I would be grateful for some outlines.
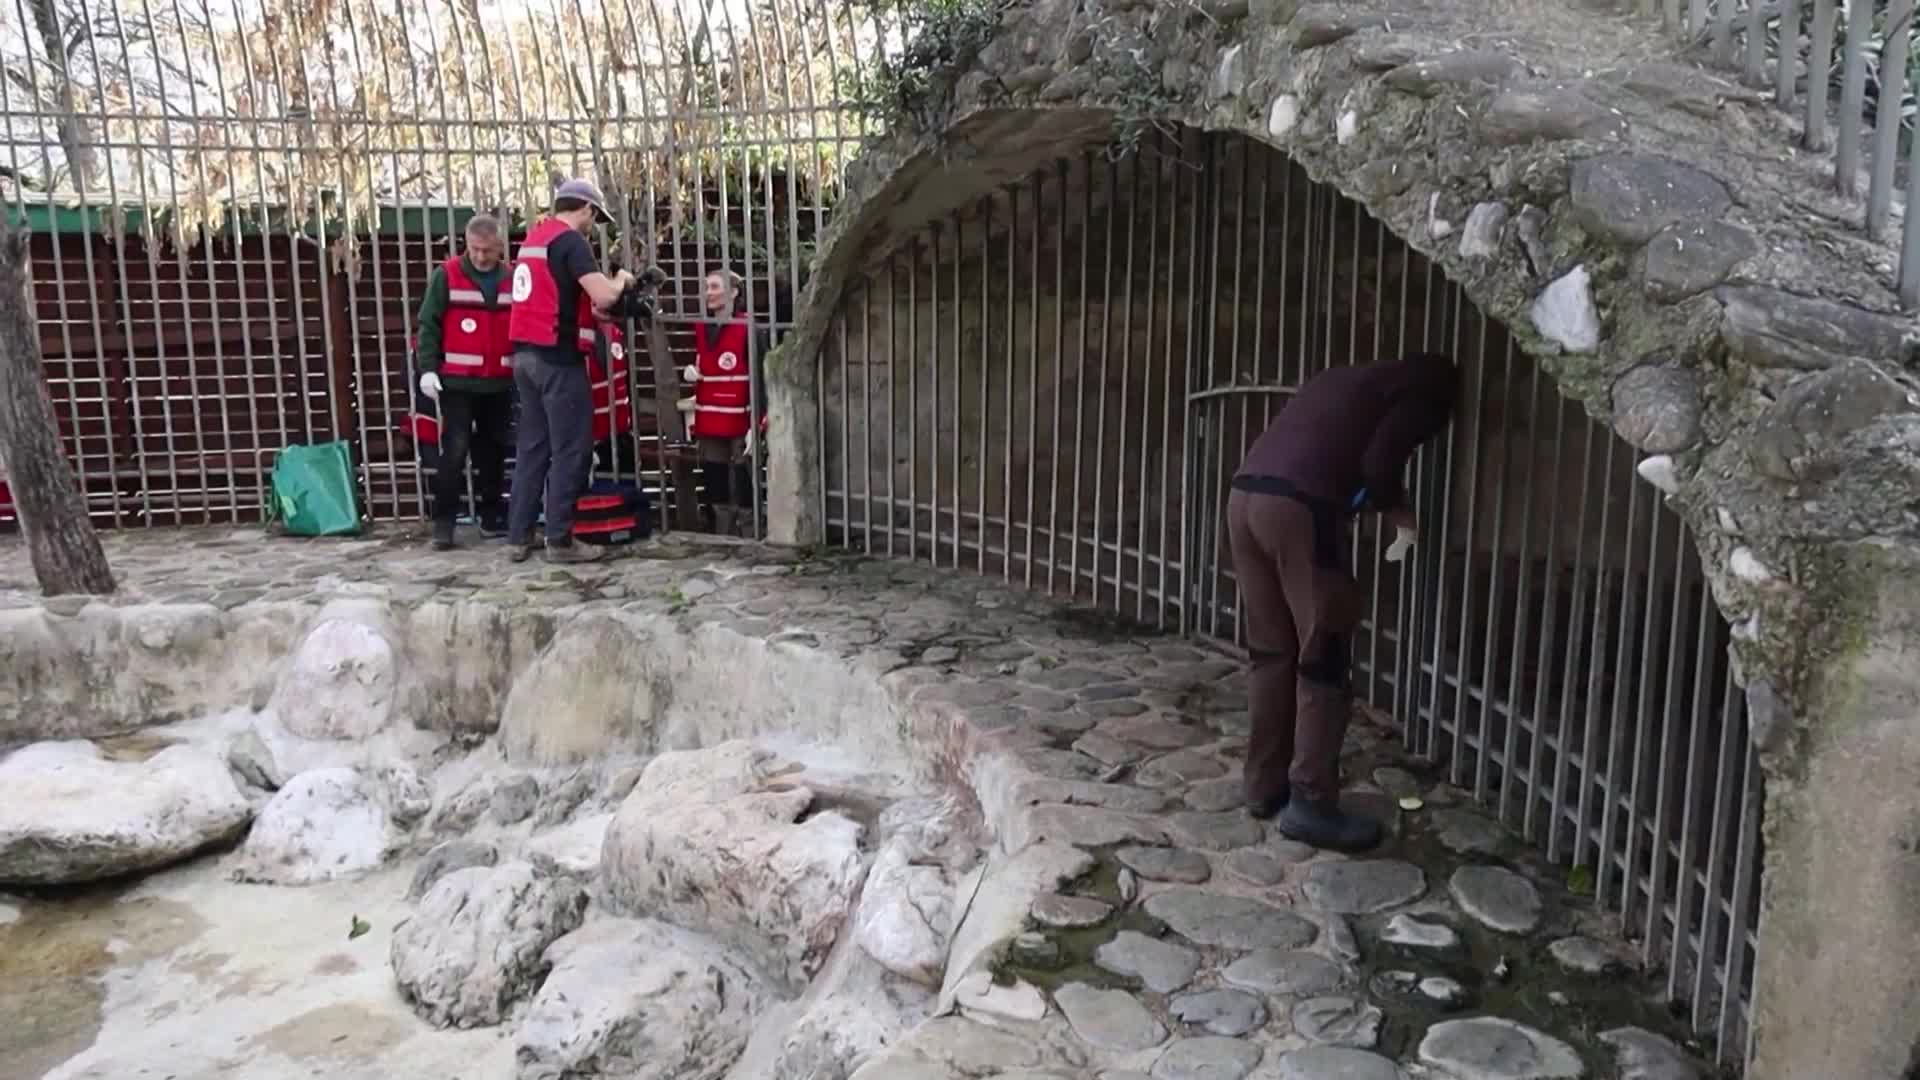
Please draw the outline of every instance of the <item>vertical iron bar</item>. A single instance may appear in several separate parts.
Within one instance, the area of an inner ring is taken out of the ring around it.
[[[931,376],[931,400],[929,530],[929,563],[936,567],[940,565],[941,449],[940,426],[943,417],[940,320],[941,310],[940,280],[942,223],[937,221],[930,228],[929,282],[931,295],[928,321]]]
[[[963,485],[964,465],[961,440],[965,423],[965,364],[962,352],[965,297],[963,289],[962,271],[965,258],[964,219],[957,208],[951,215],[954,235],[953,256],[951,341],[955,376],[953,430],[952,435],[953,485],[951,508],[953,539],[951,568],[959,569],[964,542],[964,530],[961,508],[961,489]]]
[[[1675,528],[1674,577],[1668,633],[1665,644],[1666,676],[1661,713],[1660,756],[1654,775],[1656,788],[1651,849],[1652,858],[1647,893],[1647,918],[1642,940],[1642,964],[1651,968],[1658,948],[1658,934],[1664,932],[1666,873],[1669,857],[1669,793],[1673,788],[1671,763],[1677,713],[1680,724],[1686,725],[1691,715],[1679,714],[1677,698],[1683,667],[1680,647],[1686,603],[1686,564],[1689,547],[1688,531],[1682,526]],[[1676,914],[1673,931],[1677,938],[1685,925]],[[1683,863],[1681,874],[1688,872]]]
[[[1910,48],[1914,0],[1893,0],[1894,5],[1889,11],[1885,42],[1879,64],[1880,83],[1876,99],[1876,118],[1870,165],[1870,183],[1866,223],[1869,236],[1877,241],[1885,239],[1889,223],[1903,112],[1902,107],[1911,57]]]
[[[1104,260],[1100,338],[1099,379],[1097,384],[1098,406],[1094,444],[1093,508],[1091,542],[1091,604],[1100,607],[1104,542],[1103,533],[1104,492],[1109,361],[1112,335],[1114,268],[1114,234],[1118,195],[1118,171],[1116,163],[1107,159],[1103,187],[1106,194],[1103,251]]]
[[[1797,71],[1798,43],[1801,26],[1801,0],[1782,0],[1780,8],[1779,43],[1775,75],[1775,104],[1783,110],[1791,107],[1794,100]]]
[[[886,262],[886,353],[885,357],[887,398],[885,419],[888,425],[886,436],[886,552],[890,558],[896,555],[899,503],[897,497],[899,458],[897,451],[897,432],[901,419],[896,408],[900,377],[900,344],[898,334],[898,257],[897,253],[888,255]]]
[[[1536,842],[1536,816],[1542,800],[1540,794],[1543,749],[1548,739],[1547,728],[1553,644],[1559,635],[1559,537],[1564,517],[1556,512],[1546,522],[1547,544],[1544,562],[1544,610],[1538,634],[1533,674],[1534,690],[1531,712],[1533,725],[1528,772],[1528,798],[1522,820],[1522,833],[1527,842]],[[1547,506],[1552,507],[1560,494],[1567,491],[1565,471],[1565,419],[1567,407],[1556,388],[1549,387],[1548,399],[1554,412],[1554,438],[1551,474],[1547,487]],[[1569,754],[1563,707],[1561,727],[1555,740],[1554,771],[1548,827],[1549,836],[1558,834],[1561,787]],[[1534,397],[1532,429],[1539,430],[1540,401]],[[1584,502],[1580,502],[1574,515],[1576,534],[1584,514]],[[1569,635],[1577,622],[1577,614],[1569,620]],[[1534,360],[1537,381],[1541,364]],[[1574,588],[1577,589],[1577,563]],[[1563,682],[1561,696],[1566,696]]]
[[[1805,145],[1809,151],[1823,152],[1830,147],[1828,104],[1838,0],[1814,0],[1813,17],[1807,75],[1808,91],[1804,115]]]
[[[1033,210],[1029,268],[1028,325],[1027,437],[1025,446],[1027,461],[1026,510],[1024,520],[1026,540],[1023,573],[1023,586],[1030,590],[1033,584],[1036,513],[1035,505],[1037,470],[1038,406],[1040,350],[1039,329],[1041,240],[1044,229],[1044,172],[1036,170],[1032,177]]]
[[[1728,929],[1716,1047],[1716,1060],[1721,1063],[1739,1055],[1731,1047],[1734,1023],[1741,1012],[1748,946],[1746,929],[1753,885],[1757,874],[1756,859],[1759,840],[1759,822],[1763,793],[1759,762],[1756,752],[1749,745],[1745,756],[1743,794],[1739,820],[1739,837],[1735,857],[1733,892],[1728,918]]]
[[[1261,362],[1264,326],[1265,271],[1266,261],[1269,195],[1273,155],[1263,144],[1247,140],[1243,153],[1241,219],[1237,223],[1239,233],[1243,238],[1246,230],[1245,216],[1247,177],[1252,170],[1250,159],[1257,154],[1260,160],[1258,168],[1258,190],[1254,200],[1256,210],[1253,301],[1253,333],[1250,355],[1252,364],[1251,383],[1258,386],[1262,381]],[[1248,397],[1242,396],[1240,446],[1243,454],[1258,436],[1248,430],[1251,420]],[[1240,589],[1236,574],[1236,640],[1242,642],[1246,616],[1244,594]],[[1237,295],[1239,273],[1236,273],[1236,316],[1240,310]],[[1236,374],[1238,370],[1238,353],[1236,349]]]
[[[1148,282],[1145,287],[1146,319],[1142,360],[1143,398],[1141,410],[1142,434],[1137,482],[1134,494],[1140,508],[1136,538],[1136,559],[1135,576],[1137,584],[1135,622],[1145,624],[1149,591],[1147,580],[1148,522],[1155,517],[1164,517],[1164,505],[1149,486],[1149,464],[1152,456],[1151,437],[1154,379],[1152,360],[1157,311],[1153,279],[1161,272],[1159,220],[1160,192],[1157,166],[1148,170],[1151,193],[1148,203]],[[1136,159],[1136,198],[1139,191],[1138,159]],[[1134,216],[1136,228],[1139,223],[1137,211]]]
[[[1179,519],[1181,524],[1180,597],[1180,630],[1184,633],[1199,629],[1199,614],[1196,601],[1199,595],[1198,580],[1194,568],[1194,476],[1201,456],[1205,425],[1200,411],[1191,402],[1196,374],[1195,357],[1200,329],[1194,303],[1188,303],[1189,318],[1186,336],[1186,355],[1182,364],[1182,401],[1186,403],[1184,416],[1186,453],[1191,456],[1182,463]],[[1199,232],[1205,187],[1203,179],[1195,179],[1189,201],[1188,258],[1188,290],[1197,299],[1200,277],[1200,253]],[[1188,143],[1184,133],[1179,142],[1181,158],[1174,167],[1183,166]]]
[[[1843,78],[1835,168],[1836,189],[1840,194],[1851,197],[1857,195],[1859,174],[1865,87],[1865,62],[1872,21],[1870,2],[1864,18],[1849,9],[1845,36]]]
[[[1903,308],[1910,311],[1920,308],[1920,211],[1913,207],[1915,187],[1913,177],[1920,176],[1920,135],[1909,139],[1907,209],[1904,214],[1903,229],[1898,262],[1897,285],[1899,299]]]
[[[1725,869],[1728,863],[1728,833],[1735,823],[1731,820],[1739,743],[1739,689],[1734,682],[1732,666],[1729,662],[1722,690],[1721,738],[1717,763],[1706,880],[1703,896],[1699,938],[1698,961],[1695,967],[1691,1022],[1695,1033],[1706,1032],[1711,983],[1720,975],[1721,965],[1712,956],[1724,912],[1722,893]],[[1727,937],[1731,940],[1736,932],[1730,924]]]
[[[1127,185],[1126,251],[1122,301],[1121,352],[1118,440],[1115,455],[1115,503],[1116,513],[1114,539],[1114,609],[1117,615],[1124,612],[1125,551],[1125,520],[1128,434],[1132,427],[1133,415],[1129,407],[1131,373],[1133,308],[1139,179],[1139,155],[1136,151],[1132,156],[1131,172]],[[1119,205],[1119,171],[1116,163],[1113,174],[1116,183],[1109,206],[1116,211]],[[1096,577],[1103,556],[1096,552]]]
[[[1734,0],[1720,0],[1715,6],[1712,32],[1713,60],[1718,66],[1729,67],[1733,62],[1732,28],[1734,17]]]
[[[1069,202],[1069,164],[1065,157],[1056,161],[1056,184],[1059,208],[1055,248],[1054,272],[1054,329],[1053,358],[1055,375],[1050,388],[1052,403],[1052,452],[1049,457],[1049,487],[1046,572],[1046,592],[1049,597],[1054,596],[1056,571],[1059,563],[1059,520],[1062,397],[1066,383],[1064,367],[1066,289],[1065,268],[1065,251],[1067,247],[1067,209]]]
[[[1704,802],[1703,775],[1707,753],[1712,690],[1714,629],[1720,620],[1705,582],[1700,583],[1691,708],[1687,711],[1687,761],[1681,790],[1682,808],[1672,938],[1668,949],[1666,995],[1670,1003],[1682,1000],[1681,982],[1688,957],[1695,966],[1703,963],[1704,937],[1698,950],[1691,944],[1693,897],[1697,884],[1697,837],[1700,827],[1695,815]]]
[[[1159,590],[1156,626],[1163,631],[1166,627],[1169,591],[1169,568],[1172,561],[1169,532],[1170,519],[1176,515],[1167,512],[1167,493],[1173,476],[1175,444],[1172,435],[1176,414],[1182,419],[1183,444],[1187,411],[1183,397],[1174,395],[1174,342],[1177,313],[1175,270],[1178,259],[1179,166],[1176,158],[1168,168],[1169,191],[1166,238],[1167,265],[1162,273],[1166,280],[1166,323],[1162,362],[1163,404],[1159,483],[1154,496],[1160,522],[1157,550],[1159,565]],[[1156,220],[1158,209],[1160,167],[1156,166]]]
[[[1531,616],[1534,606],[1532,590],[1532,528],[1534,517],[1535,472],[1542,447],[1539,422],[1540,364],[1530,361],[1523,444],[1526,457],[1520,504],[1521,526],[1518,582],[1514,610],[1514,625],[1506,660],[1510,666],[1505,702],[1507,707],[1498,814],[1503,825],[1512,825],[1508,811],[1510,794],[1524,783],[1526,806],[1537,803],[1539,748],[1543,733],[1538,714],[1521,706],[1522,675]],[[1518,767],[1518,732],[1523,725],[1527,728],[1531,753],[1529,766],[1523,770]],[[1510,396],[1503,428],[1508,435],[1507,454],[1513,454],[1513,413]],[[1516,351],[1512,337],[1507,335],[1510,391],[1513,385],[1511,367]]]
[[[988,545],[987,474],[991,463],[989,438],[990,420],[990,320],[992,308],[990,292],[992,278],[990,257],[992,218],[992,202],[989,196],[982,199],[980,212],[981,230],[979,263],[981,270],[980,303],[980,410],[978,451],[976,468],[978,533],[977,540],[977,572],[986,574],[986,558]]]
[[[918,471],[919,464],[918,417],[918,376],[921,360],[918,336],[918,302],[919,236],[908,241],[907,335],[908,343],[905,355],[908,374],[908,399],[907,416],[909,449],[907,479],[908,494],[907,503],[908,522],[907,555],[909,561],[917,561],[919,532]]]
[[[1013,438],[1015,410],[1013,390],[1017,347],[1016,324],[1017,303],[1016,276],[1018,262],[1019,188],[1011,185],[1007,190],[1009,216],[1006,251],[1005,346],[1005,372],[1002,384],[1005,390],[1002,509],[1002,549],[1001,568],[1003,581],[1011,581],[1013,549]]]
[[[1635,690],[1633,748],[1629,756],[1631,772],[1626,811],[1626,865],[1622,876],[1620,910],[1623,923],[1632,925],[1633,906],[1639,883],[1637,856],[1641,833],[1641,783],[1645,775],[1645,761],[1650,734],[1652,677],[1656,640],[1654,625],[1658,610],[1656,592],[1658,581],[1661,519],[1665,516],[1660,496],[1654,495],[1652,501],[1645,573],[1646,580],[1640,636],[1640,660],[1634,679]]]
[[[1630,481],[1619,591],[1619,610],[1615,627],[1613,674],[1607,709],[1609,727],[1605,777],[1601,784],[1604,801],[1601,808],[1599,861],[1595,871],[1595,898],[1604,904],[1616,868],[1615,825],[1620,813],[1621,769],[1627,735],[1627,678],[1633,641],[1630,635],[1636,612],[1633,559],[1636,525],[1644,482],[1635,477]]]
[[[862,490],[864,525],[863,554],[874,555],[873,532],[873,506],[872,407],[873,327],[871,308],[873,278],[866,274],[861,281],[861,301],[863,401],[863,414],[861,427],[864,477]]]
[[[1077,601],[1080,584],[1081,522],[1084,516],[1084,507],[1081,498],[1081,481],[1087,444],[1085,436],[1085,395],[1089,356],[1088,342],[1090,313],[1088,284],[1091,274],[1089,253],[1092,241],[1092,218],[1094,202],[1094,173],[1092,156],[1082,158],[1083,182],[1082,234],[1080,248],[1078,355],[1075,377],[1074,450],[1074,472],[1071,496],[1071,532],[1068,581],[1068,599]]]
[[[1608,558],[1611,552],[1610,513],[1613,502],[1611,489],[1617,477],[1615,462],[1619,440],[1603,434],[1606,444],[1600,528],[1596,535],[1596,565],[1593,575],[1592,608],[1587,647],[1587,684],[1583,702],[1582,750],[1577,775],[1579,790],[1575,821],[1573,862],[1576,867],[1587,865],[1588,852],[1592,845],[1588,823],[1593,819],[1590,810],[1597,769],[1596,756],[1600,707],[1599,695],[1605,664],[1606,647],[1605,632]],[[1567,661],[1569,674],[1573,673],[1580,650],[1570,647]]]
[[[1474,605],[1475,532],[1479,514],[1480,475],[1482,463],[1481,436],[1487,393],[1484,314],[1480,314],[1481,328],[1479,347],[1473,354],[1474,363],[1481,376],[1476,381],[1473,417],[1466,463],[1468,485],[1461,583],[1461,609],[1454,662],[1455,692],[1449,778],[1456,786],[1464,783],[1462,754],[1466,743],[1465,718],[1469,700],[1469,688],[1467,682],[1468,644]],[[1457,285],[1449,283],[1445,294],[1454,300],[1455,357],[1460,355],[1459,344],[1465,301]],[[1476,779],[1476,800],[1481,793]]]
[[[1508,500],[1513,448],[1511,417],[1513,347],[1510,338],[1502,358],[1502,371],[1498,387],[1500,411],[1498,458],[1496,474],[1492,476],[1493,517],[1489,555],[1488,596],[1482,640],[1480,683],[1481,709],[1476,739],[1478,746],[1475,764],[1474,802],[1484,805],[1487,798],[1488,773],[1493,755],[1491,724],[1496,714],[1493,658],[1506,575],[1504,571],[1505,511]],[[1480,357],[1486,366],[1487,340],[1487,320],[1484,313],[1478,313],[1481,334]],[[1503,764],[1502,791],[1511,786],[1511,758]],[[1462,639],[1463,663],[1469,660],[1468,645]],[[1483,388],[1480,399],[1484,406],[1488,396]],[[1483,454],[1475,454],[1476,468],[1483,459]],[[1507,725],[1510,731],[1516,723],[1510,716]],[[1523,592],[1517,602],[1523,606],[1526,598]]]

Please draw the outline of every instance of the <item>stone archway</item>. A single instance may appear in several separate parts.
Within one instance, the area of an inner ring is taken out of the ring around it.
[[[924,114],[945,118],[938,130],[901,129],[872,147],[841,211],[791,338],[774,359],[770,403],[776,415],[810,416],[814,357],[851,273],[894,238],[1068,150],[1107,140],[1113,120],[1176,122],[1265,140],[1356,201],[1444,270],[1576,400],[1646,454],[1638,469],[1688,521],[1720,606],[1735,626],[1734,654],[1768,777],[1767,868],[1756,993],[1754,1076],[1892,1075],[1908,1065],[1920,1004],[1904,914],[1920,904],[1910,851],[1920,803],[1914,676],[1916,542],[1914,337],[1885,282],[1886,252],[1820,216],[1839,217],[1806,166],[1780,155],[1779,119],[1721,80],[1656,58],[1618,24],[1576,11],[1543,12],[1521,29],[1469,5],[1356,11],[1345,5],[1222,4],[1199,10],[1112,2],[1100,10],[1061,1],[1020,8]],[[820,537],[810,480],[819,457],[811,424],[791,423],[773,435],[772,517],[776,536],[805,543]],[[1867,900],[1841,899],[1823,886],[1834,879],[1859,882]]]

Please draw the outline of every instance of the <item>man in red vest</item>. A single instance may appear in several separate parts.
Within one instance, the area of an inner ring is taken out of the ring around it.
[[[546,550],[549,561],[564,563],[592,561],[602,552],[575,543],[571,533],[576,501],[587,478],[592,441],[593,402],[589,379],[579,343],[579,330],[592,327],[592,309],[610,309],[633,279],[627,270],[612,278],[599,270],[586,235],[593,222],[610,220],[601,191],[587,180],[568,180],[556,190],[551,215],[536,225],[523,241],[514,263],[510,333],[513,351],[513,371],[521,407],[508,528],[513,562],[525,561],[534,552],[533,530],[544,500]]]
[[[727,269],[710,270],[704,281],[703,300],[710,321],[695,325],[696,363],[683,370],[683,378],[695,387],[691,434],[701,456],[703,497],[713,517],[715,532],[732,535],[752,493],[750,477],[746,476],[753,408],[757,398],[759,371],[752,361],[756,351],[764,355],[763,343],[750,333],[748,317],[740,302],[738,275]]]
[[[509,365],[510,267],[504,265],[505,241],[496,218],[476,214],[466,225],[464,251],[433,272],[420,307],[415,355],[421,393],[435,404],[439,422],[439,459],[432,482],[433,547],[451,550],[469,451],[475,467],[475,511],[483,537],[498,537],[507,531],[502,496],[505,460],[512,428],[512,371]]]

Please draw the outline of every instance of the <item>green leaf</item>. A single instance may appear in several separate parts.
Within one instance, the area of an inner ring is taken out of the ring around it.
[[[370,932],[372,925],[355,914],[351,919],[348,940],[353,940]]]
[[[1594,889],[1594,876],[1591,868],[1583,865],[1572,868],[1567,874],[1567,888],[1576,895],[1589,896],[1593,895]]]

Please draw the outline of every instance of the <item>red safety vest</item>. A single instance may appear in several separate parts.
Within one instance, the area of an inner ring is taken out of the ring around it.
[[[611,322],[599,322],[593,318],[590,300],[583,293],[580,304],[581,327],[577,333],[591,387],[593,409],[592,422],[592,438],[596,443],[608,439],[614,432],[625,433],[632,431],[633,415],[624,336],[619,326]],[[602,365],[599,354],[599,340],[603,336],[606,342],[608,363]]]
[[[444,264],[448,288],[448,304],[442,320],[443,357],[440,371],[443,376],[470,378],[511,379],[509,330],[513,303],[507,284],[513,277],[513,266],[506,266],[493,303],[489,304],[479,287],[465,272],[462,257],[454,256]]]
[[[572,229],[569,225],[555,218],[549,218],[535,227],[526,237],[516,255],[512,283],[512,311],[509,336],[513,343],[549,347],[559,344],[559,293],[547,259],[548,244]]]
[[[699,380],[696,385],[695,410],[692,431],[694,438],[743,438],[750,429],[751,393],[749,363],[749,331],[745,322],[732,322],[720,326],[710,338],[709,324],[701,323],[695,327]]]

